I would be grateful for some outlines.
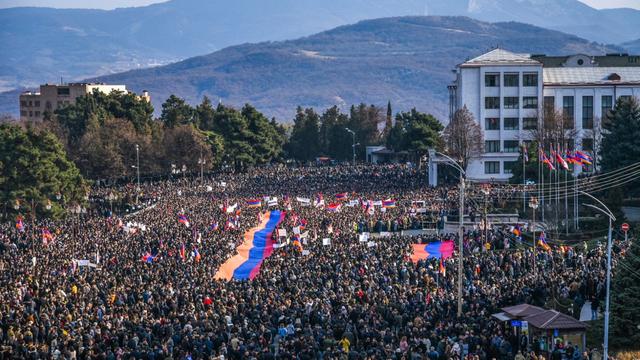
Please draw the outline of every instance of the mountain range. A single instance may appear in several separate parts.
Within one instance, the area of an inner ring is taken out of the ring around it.
[[[597,10],[575,0],[288,0],[173,0],[142,7],[108,10],[32,8],[12,8],[0,10],[0,47],[4,53],[0,60],[0,91],[36,85],[47,82],[69,81],[145,67],[167,64],[194,56],[210,53],[233,45],[298,38],[366,19],[412,15],[443,15],[466,16],[485,21],[516,21],[566,32],[594,41],[611,44],[619,44],[640,39],[640,11],[631,9]]]
[[[497,46],[516,52],[556,54],[616,52],[620,48],[603,46],[571,35],[516,22],[488,23],[464,17],[402,17],[367,20],[294,40],[233,46],[207,55],[195,57],[169,65],[127,72],[90,79],[110,83],[125,84],[134,91],[150,90],[156,110],[171,93],[182,96],[192,103],[198,103],[205,94],[214,101],[239,106],[248,101],[266,114],[282,121],[291,121],[297,105],[324,108],[334,105],[345,107],[361,102],[383,105],[390,100],[396,110],[406,110],[414,107],[442,118],[446,116],[447,86],[453,78],[451,71],[459,63],[483,53]]]

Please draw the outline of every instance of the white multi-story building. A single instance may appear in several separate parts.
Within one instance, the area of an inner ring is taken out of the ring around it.
[[[40,86],[39,92],[26,91],[20,94],[20,120],[38,121],[42,120],[46,111],[52,112],[60,108],[71,104],[75,104],[76,98],[91,93],[95,90],[108,94],[113,91],[127,92],[126,85],[112,85],[100,83],[71,83],[62,85],[50,84],[45,84]],[[145,90],[140,98],[150,101],[149,93]]]
[[[450,110],[450,120],[456,110],[466,106],[484,131],[484,155],[470,162],[467,171],[468,178],[481,181],[506,181],[511,175],[511,168],[518,159],[520,142],[531,139],[531,132],[538,127],[543,108],[552,106],[572,120],[576,133],[575,148],[592,152],[594,145],[594,137],[598,133],[599,121],[620,97],[631,96],[640,97],[640,56],[629,56],[625,54],[611,54],[604,56],[577,55],[553,57],[542,55],[516,54],[503,49],[496,49],[458,65],[454,83],[449,86]]]

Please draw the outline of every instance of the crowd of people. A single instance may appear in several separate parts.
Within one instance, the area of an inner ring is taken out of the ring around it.
[[[602,299],[605,271],[603,246],[536,252],[517,241],[507,227],[496,226],[486,233],[474,227],[467,229],[463,240],[464,268],[462,317],[457,317],[456,257],[438,263],[437,258],[411,262],[412,244],[457,239],[455,234],[411,231],[440,221],[458,210],[458,187],[429,188],[422,173],[406,165],[383,166],[281,167],[257,168],[244,173],[219,173],[206,178],[142,183],[139,190],[133,185],[93,188],[87,212],[55,220],[26,217],[19,230],[13,218],[1,224],[0,238],[0,358],[55,359],[417,359],[537,359],[547,353],[533,342],[524,345],[491,314],[503,307],[526,302],[543,305],[556,298]],[[277,209],[287,214],[277,228],[288,230],[288,238],[272,234],[278,246],[262,265],[256,279],[246,281],[215,280],[214,274],[244,240],[243,234],[258,223],[262,212]],[[120,202],[138,200],[145,205],[130,214],[112,213],[107,196],[116,193]],[[571,359],[585,359],[585,352],[571,350]],[[302,224],[305,231],[296,239],[292,229]],[[394,206],[373,205],[375,201],[395,200]],[[360,242],[358,233],[372,233],[367,243]],[[468,202],[464,211],[475,212],[479,206]],[[249,208],[246,201],[260,199],[261,205]],[[516,192],[503,187],[499,196]],[[329,246],[321,240],[331,238]],[[499,195],[489,195],[496,202]]]

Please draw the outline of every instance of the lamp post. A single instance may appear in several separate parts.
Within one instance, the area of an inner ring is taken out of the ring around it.
[[[136,205],[137,205],[139,200],[140,184],[140,173],[139,168],[140,170],[139,161],[139,146],[140,145],[136,144],[136,164],[137,180],[136,199]]]
[[[533,253],[533,260],[534,270],[536,266],[536,259],[537,255],[536,248],[535,225],[535,214],[536,210],[539,206],[539,203],[537,198],[535,197],[531,197],[529,203],[529,207],[532,208],[532,231]]]
[[[459,237],[458,268],[458,287],[457,289],[458,295],[457,314],[458,318],[462,316],[462,291],[463,269],[463,239],[464,233],[463,229],[464,213],[464,206],[465,186],[464,177],[466,174],[463,168],[454,160],[450,157],[438,152],[434,153],[443,157],[449,161],[444,163],[455,168],[459,171],[460,177],[460,194],[459,201],[460,199],[459,210],[459,226],[458,233]]]
[[[202,183],[203,181],[203,168],[206,163],[206,161],[202,156],[202,152],[201,150],[199,161],[198,159],[198,163],[200,166],[200,179]]]
[[[352,130],[348,128],[346,128],[344,129],[352,135],[352,149],[353,163],[354,167],[356,163],[356,158],[355,149],[356,145],[355,140],[355,132]]]
[[[598,211],[605,215],[609,218],[608,238],[607,245],[607,267],[606,294],[604,320],[604,333],[603,356],[603,360],[608,360],[608,347],[609,325],[610,288],[611,276],[611,258],[612,236],[612,222],[616,220],[615,216],[607,206],[595,197],[579,189],[578,192],[590,198],[598,203],[601,207],[590,204],[583,204]]]
[[[484,225],[485,239],[485,243],[488,243],[488,220],[487,207],[488,197],[490,193],[489,185],[485,184],[482,188],[481,190],[484,195]]]

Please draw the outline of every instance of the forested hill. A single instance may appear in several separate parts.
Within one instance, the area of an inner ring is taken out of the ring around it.
[[[226,104],[239,105],[249,102],[269,116],[275,116],[281,121],[290,121],[297,106],[327,107],[335,104],[345,106],[362,102],[384,105],[389,99],[396,110],[405,110],[415,106],[419,110],[433,113],[442,119],[446,111],[446,86],[453,78],[451,71],[457,64],[497,46],[517,52],[556,54],[582,53],[597,54],[620,50],[593,43],[575,36],[520,23],[487,23],[464,17],[397,17],[363,21],[353,25],[343,26],[311,36],[289,41],[239,45],[165,66],[128,72],[92,79],[109,83],[121,83],[136,91],[146,89],[151,92],[156,112],[169,94],[175,94],[195,104],[206,94],[214,101],[221,101]]]

